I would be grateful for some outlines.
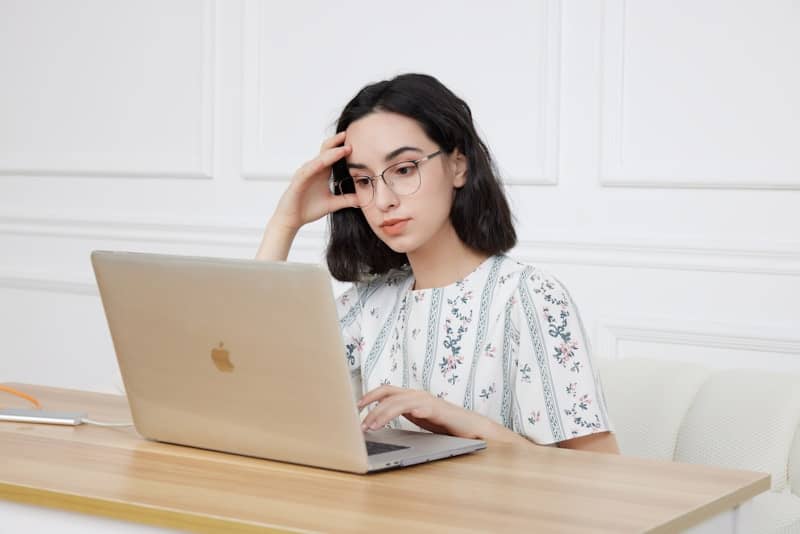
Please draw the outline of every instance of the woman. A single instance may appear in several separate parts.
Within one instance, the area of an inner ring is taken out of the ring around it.
[[[364,431],[390,426],[468,437],[618,453],[599,382],[575,305],[557,279],[536,267],[525,265],[503,255],[517,243],[510,211],[486,147],[475,131],[469,106],[433,77],[408,74],[364,87],[346,106],[337,123],[337,134],[323,142],[319,155],[298,169],[266,228],[257,259],[285,261],[296,232],[305,224],[329,214],[331,234],[327,252],[328,267],[336,279],[354,283],[337,300],[348,365],[360,399],[358,408],[371,407],[363,422]]]

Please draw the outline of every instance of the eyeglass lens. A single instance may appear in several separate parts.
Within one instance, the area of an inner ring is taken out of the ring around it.
[[[412,161],[398,163],[387,168],[382,174],[385,183],[397,196],[406,196],[415,193],[419,188],[421,180],[418,164]],[[368,205],[373,199],[376,179],[366,176],[355,176],[343,180],[339,185],[341,194],[355,193],[362,207]]]

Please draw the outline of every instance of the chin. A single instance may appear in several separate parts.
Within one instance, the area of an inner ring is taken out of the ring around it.
[[[397,253],[406,254],[412,252],[418,248],[418,245],[410,242],[410,240],[402,236],[392,239],[382,239],[385,245],[386,245],[393,251]]]
[[[397,253],[406,254],[410,251],[410,248],[396,243],[392,244],[392,243],[383,242],[393,251]]]

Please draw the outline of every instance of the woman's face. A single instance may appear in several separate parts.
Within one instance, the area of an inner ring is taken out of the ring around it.
[[[370,204],[361,209],[374,233],[395,252],[412,253],[440,235],[447,235],[451,225],[449,218],[455,189],[464,185],[466,173],[465,158],[456,149],[451,155],[443,153],[419,164],[421,182],[418,190],[407,196],[399,196],[390,189],[380,177],[376,178],[374,196]],[[416,121],[403,115],[387,112],[373,112],[350,124],[346,131],[345,144],[352,146],[352,152],[346,159],[350,174],[354,176],[361,175],[376,176],[389,166],[406,161],[418,160],[440,149],[426,134]]]

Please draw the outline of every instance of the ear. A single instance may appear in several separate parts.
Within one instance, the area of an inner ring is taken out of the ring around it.
[[[453,186],[456,188],[461,188],[466,184],[467,170],[467,158],[456,148],[450,156],[451,164],[451,168],[453,176]]]

